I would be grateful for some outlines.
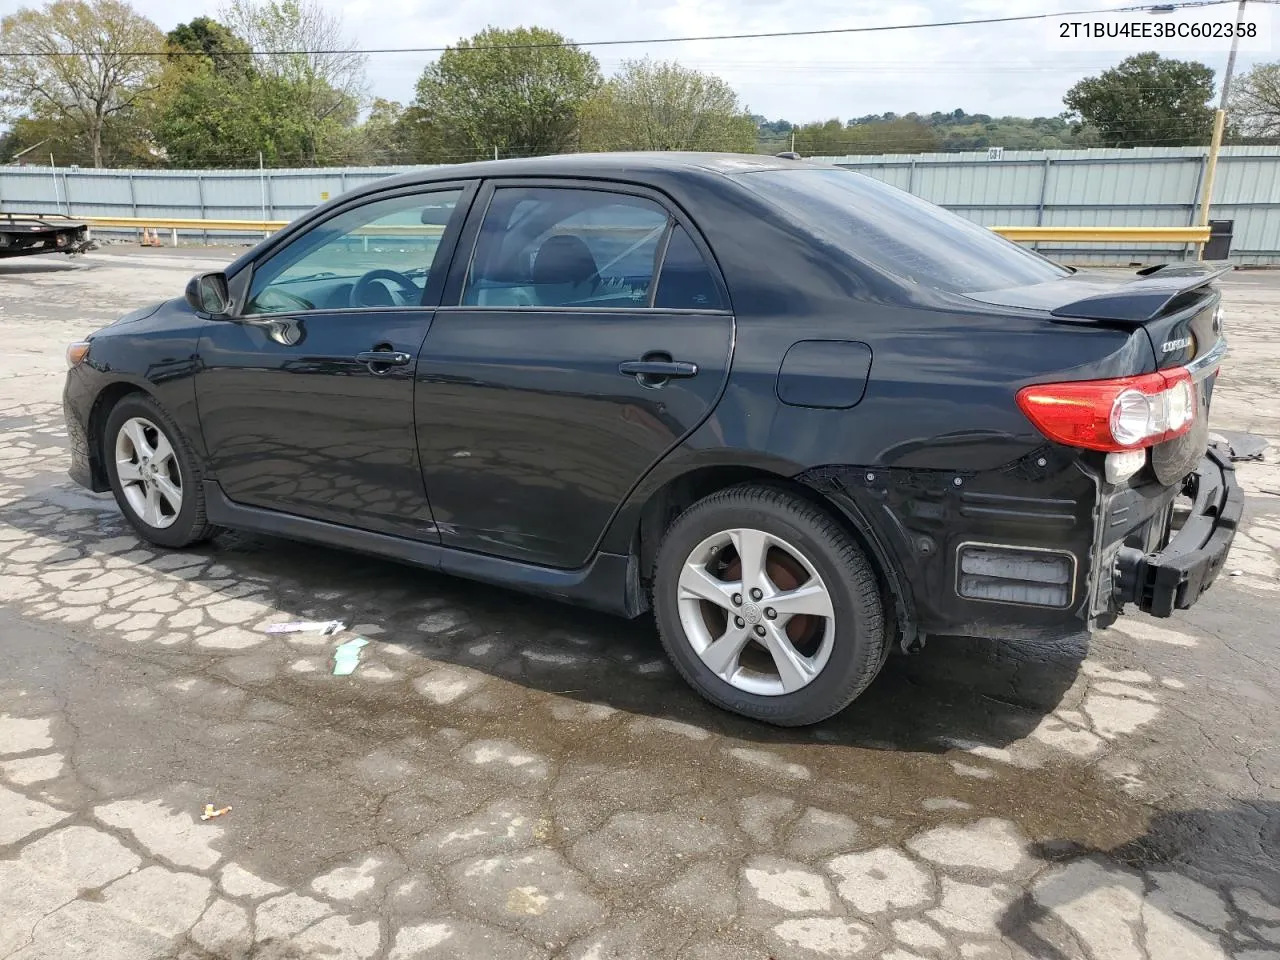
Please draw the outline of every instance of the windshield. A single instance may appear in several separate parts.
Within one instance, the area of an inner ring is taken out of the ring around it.
[[[901,190],[847,169],[772,170],[734,175],[735,181],[783,210],[793,213],[822,241],[833,244],[860,261],[922,287],[960,294],[1040,283],[1069,275],[1069,271],[981,226]]]

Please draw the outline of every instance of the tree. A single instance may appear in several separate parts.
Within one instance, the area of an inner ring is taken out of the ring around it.
[[[327,150],[342,158],[343,163],[373,165],[397,164],[418,161],[416,131],[409,119],[409,111],[400,103],[377,97],[371,105],[368,115],[362,124],[343,131],[335,136]]]
[[[720,77],[685,67],[675,62],[653,62],[647,59],[624,61],[617,75],[604,84],[584,109],[582,147],[589,150],[693,150],[739,152],[754,152],[758,129],[755,121],[740,105],[735,91]]]
[[[213,19],[201,16],[185,24],[180,24],[166,35],[166,47],[172,52],[169,62],[180,63],[189,56],[203,56],[208,58],[219,73],[243,74],[252,67],[251,47],[229,27]]]
[[[1211,135],[1213,111],[1207,104],[1214,92],[1213,70],[1202,63],[1163,58],[1153,51],[1128,57],[1116,67],[1080,81],[1071,88],[1064,98],[1064,103],[1074,114],[1097,128],[1103,145],[1115,147],[1143,145],[1156,146],[1179,146],[1205,143]]]
[[[920,120],[894,115],[892,119],[873,118],[846,124],[834,118],[822,123],[806,124],[796,130],[796,151],[806,156],[838,156],[852,154],[911,153],[933,152],[942,149],[943,141],[934,128]]]
[[[346,37],[340,16],[328,12],[315,0],[233,0],[220,14],[233,33],[254,49],[253,67],[273,93],[301,111],[294,119],[301,121],[306,138],[300,162],[321,164],[328,160],[323,147],[341,137],[343,131],[353,126],[367,97],[366,56],[357,52],[357,45]]]
[[[1265,64],[1258,64],[1238,80],[1231,96],[1230,109],[1233,121],[1245,137],[1272,138],[1280,137],[1280,62]]]
[[[495,146],[503,155],[540,155],[566,151],[577,145],[580,114],[584,105],[601,83],[598,61],[589,53],[578,49],[557,32],[537,27],[505,30],[491,27],[451,47],[425,69],[416,86],[415,115],[445,136],[443,147],[457,159],[491,156]]]
[[[155,136],[169,163],[179,167],[216,167],[256,162],[260,150],[266,158],[278,163],[281,152],[303,153],[306,143],[299,105],[291,103],[287,84],[258,74],[248,44],[222,23],[202,17],[178,26],[165,37],[168,54],[156,97]],[[281,136],[280,126],[289,126],[292,135]]]
[[[841,156],[849,153],[849,127],[836,117],[823,122],[816,121],[804,124],[795,128],[795,150],[804,156]]]
[[[63,117],[19,117],[14,121],[0,149],[0,164],[17,159],[22,163],[48,164],[52,155],[61,166],[93,166],[93,151],[88,135],[74,123]],[[161,159],[155,155],[146,114],[142,111],[131,111],[114,116],[102,129],[101,156],[104,166],[148,167],[156,165]]]
[[[107,129],[113,124],[131,125],[129,115],[140,110],[155,86],[160,64],[147,52],[158,50],[162,38],[158,27],[120,0],[54,0],[41,10],[23,9],[0,20],[0,100],[8,120],[29,119],[53,123],[86,143],[88,158],[94,167],[104,166],[104,141],[111,139]]]
[[[857,125],[848,130],[847,141],[847,152],[853,154],[905,153],[918,153],[935,152],[941,148],[941,139],[932,128],[911,115],[902,118]]]
[[[155,137],[170,164],[183,168],[256,165],[260,152],[265,162],[273,165],[310,163],[316,156],[314,131],[308,121],[306,106],[295,88],[276,77],[264,76],[251,69],[239,75],[220,75],[210,60],[195,58],[175,69],[167,69],[157,98],[161,104],[155,123]]]

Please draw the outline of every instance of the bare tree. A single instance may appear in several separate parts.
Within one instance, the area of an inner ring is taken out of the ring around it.
[[[1280,137],[1280,62],[1257,65],[1237,81],[1232,93],[1230,106],[1232,118],[1246,136],[1267,138]]]
[[[34,117],[60,119],[88,139],[95,168],[103,166],[103,129],[114,117],[138,107],[155,86],[159,71],[158,59],[147,54],[162,48],[163,36],[156,25],[119,0],[55,0],[40,10],[23,9],[0,20],[0,98],[6,120]]]

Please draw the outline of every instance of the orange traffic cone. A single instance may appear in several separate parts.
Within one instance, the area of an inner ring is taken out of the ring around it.
[[[143,228],[141,246],[162,246],[159,240],[157,231],[145,227]]]

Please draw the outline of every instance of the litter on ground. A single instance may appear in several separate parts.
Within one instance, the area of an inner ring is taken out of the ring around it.
[[[329,621],[303,621],[269,625],[265,628],[265,632],[274,634],[283,633],[318,632],[328,635],[334,634],[345,628],[345,624],[337,620]]]
[[[346,676],[352,674],[359,662],[359,650],[370,641],[362,637],[357,637],[338,646],[335,650],[333,676]]]

